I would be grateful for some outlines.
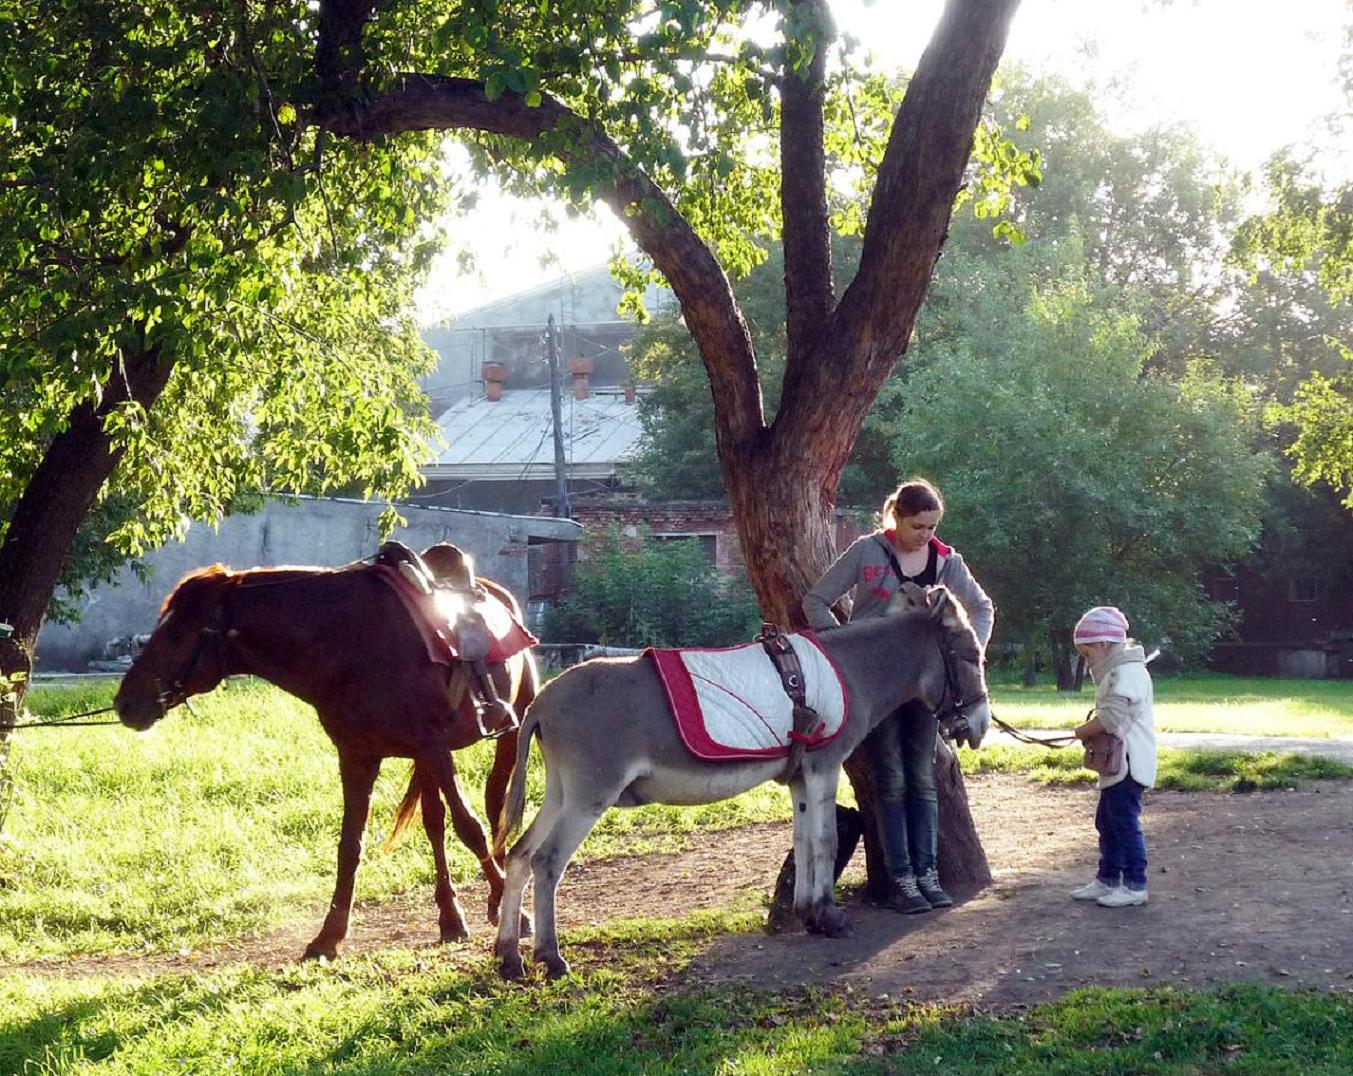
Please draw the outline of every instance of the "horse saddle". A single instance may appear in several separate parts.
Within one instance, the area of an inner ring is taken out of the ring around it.
[[[781,636],[793,650],[802,671],[804,698],[802,706],[790,697],[777,666],[760,641],[723,649],[647,649],[662,684],[678,731],[688,751],[707,761],[749,761],[786,757],[794,741],[811,750],[833,741],[845,725],[848,695],[836,671],[811,632]],[[800,732],[795,726],[795,709],[816,711],[817,726]]]
[[[518,620],[510,608],[475,580],[470,558],[448,542],[433,546],[420,555],[397,541],[383,543],[372,565],[381,579],[395,590],[422,635],[431,660],[444,665],[460,661],[499,663],[536,644],[537,640]]]

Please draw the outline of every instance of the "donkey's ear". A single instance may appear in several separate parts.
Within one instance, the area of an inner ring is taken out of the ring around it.
[[[926,588],[927,606],[930,610],[932,618],[938,620],[942,618],[945,611],[949,606],[951,595],[947,588],[942,585],[936,585]]]
[[[903,582],[887,606],[887,612],[891,614],[908,614],[927,613],[930,608],[929,597],[925,589],[911,582]]]

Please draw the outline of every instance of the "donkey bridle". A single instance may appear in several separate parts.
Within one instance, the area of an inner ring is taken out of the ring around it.
[[[932,712],[932,717],[938,722],[946,737],[952,739],[967,738],[956,735],[962,729],[966,735],[966,709],[983,702],[989,702],[989,695],[986,691],[967,699],[958,688],[954,665],[957,660],[952,641],[946,632],[944,640],[940,645],[945,671],[945,691],[939,703]]]

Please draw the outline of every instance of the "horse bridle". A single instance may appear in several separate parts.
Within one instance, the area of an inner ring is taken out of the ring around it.
[[[209,647],[214,649],[223,675],[226,668],[226,651],[228,628],[225,606],[228,595],[223,595],[208,614],[207,621],[198,633],[197,643],[182,672],[166,687],[157,670],[151,670],[151,676],[157,688],[157,701],[165,713],[177,706],[186,703],[189,696],[186,686],[197,671]]]

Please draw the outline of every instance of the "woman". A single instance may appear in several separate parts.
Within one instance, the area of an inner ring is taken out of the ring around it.
[[[801,602],[810,626],[822,630],[839,624],[830,607],[853,587],[853,620],[882,615],[903,582],[945,585],[962,604],[983,647],[988,643],[994,620],[994,606],[957,552],[934,536],[945,509],[939,492],[926,480],[915,479],[902,483],[883,503],[881,528],[856,540],[824,573]],[[882,849],[891,887],[885,904],[897,911],[913,914],[954,903],[939,883],[936,861],[938,815],[934,760],[938,728],[936,717],[920,705],[912,702],[885,719],[864,743],[873,767]]]

